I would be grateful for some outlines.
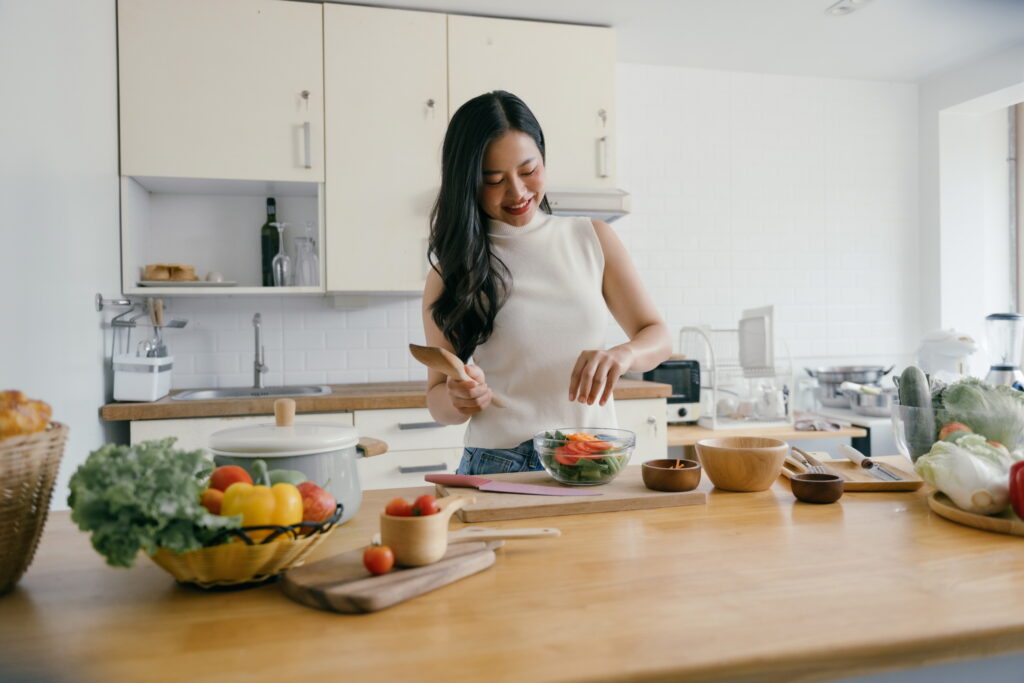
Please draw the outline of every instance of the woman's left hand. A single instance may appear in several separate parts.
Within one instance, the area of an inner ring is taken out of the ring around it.
[[[570,379],[569,400],[593,405],[597,401],[603,406],[611,396],[615,383],[633,365],[634,353],[625,344],[606,350],[586,350],[580,353]]]

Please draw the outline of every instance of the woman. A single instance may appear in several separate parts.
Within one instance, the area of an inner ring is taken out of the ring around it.
[[[425,284],[423,317],[427,344],[452,350],[466,365],[471,381],[456,381],[432,370],[428,374],[427,404],[432,416],[442,424],[469,422],[460,474],[480,474],[541,469],[531,438],[538,431],[560,427],[616,427],[612,390],[623,372],[650,370],[671,354],[671,342],[666,325],[658,314],[621,242],[606,223],[588,218],[552,217],[545,195],[544,137],[536,119],[519,97],[497,90],[469,100],[452,116],[443,145],[441,189],[431,215],[430,258],[433,266]],[[604,350],[608,310],[628,336],[630,341]],[[500,396],[502,408],[492,404],[492,397]]]

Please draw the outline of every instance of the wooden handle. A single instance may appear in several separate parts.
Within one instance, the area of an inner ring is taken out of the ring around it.
[[[388,449],[387,443],[381,440],[369,437],[360,437],[356,447],[361,453],[362,457],[371,457],[385,453]]]
[[[162,327],[164,323],[163,306],[163,301],[157,298],[154,303],[154,322],[157,327]]]
[[[795,458],[792,456],[787,456],[783,464],[782,473],[786,478],[791,478],[796,475],[805,473],[807,471],[805,466]]]
[[[560,530],[555,528],[534,528],[500,529],[484,527],[468,527],[449,532],[448,542],[453,543],[531,538],[556,537],[561,535]]]
[[[795,446],[791,446],[791,449],[803,457],[810,465],[815,466],[822,466],[822,462],[817,459],[805,451]]]
[[[296,408],[295,399],[287,398],[278,398],[274,403],[275,422],[278,427],[288,427],[293,426]]]
[[[453,353],[443,348],[437,347],[441,354],[448,362],[457,379],[461,381],[468,381],[472,379],[465,370],[465,364]]]

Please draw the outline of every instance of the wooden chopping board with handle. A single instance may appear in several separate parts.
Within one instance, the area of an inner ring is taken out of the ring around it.
[[[445,556],[434,564],[412,568],[397,568],[386,574],[373,575],[364,567],[362,559],[364,547],[286,571],[282,581],[282,589],[287,596],[301,604],[320,609],[348,614],[375,612],[405,601],[481,571],[493,565],[495,561],[494,549],[502,545],[502,541],[486,542],[466,542],[449,545]]]
[[[591,488],[601,492],[601,496],[556,496],[490,492],[467,488],[436,485],[438,497],[471,493],[477,500],[454,513],[464,522],[480,522],[566,515],[704,504],[707,500],[706,488],[710,486],[705,479],[696,490],[684,492],[660,492],[649,489],[644,485],[640,466],[627,466],[618,477],[609,483]],[[492,480],[536,485],[555,486],[556,482],[543,470],[508,474],[480,475]]]
[[[878,480],[857,464],[848,460],[830,459],[826,454],[818,457],[808,453],[808,461],[813,465],[822,465],[827,473],[836,475],[844,479],[844,492],[893,491],[915,491],[925,483],[915,472],[907,459],[901,456],[885,456],[871,458],[904,479],[900,481]],[[784,463],[782,474],[787,478],[806,472],[807,468],[795,456],[790,455]]]

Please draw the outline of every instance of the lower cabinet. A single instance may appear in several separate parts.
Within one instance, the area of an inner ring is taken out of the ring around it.
[[[424,486],[423,475],[431,473],[454,473],[461,461],[466,425],[442,425],[433,420],[426,408],[405,409],[360,410],[355,412],[303,413],[296,416],[296,422],[326,422],[355,427],[360,437],[371,437],[385,441],[389,445],[386,453],[369,458],[358,458],[358,469],[363,490]],[[253,416],[170,419],[134,421],[130,423],[130,439],[133,444],[141,441],[177,437],[176,447],[184,450],[207,449],[210,436],[219,430],[272,422],[274,418],[268,414]],[[647,460],[667,457],[666,402],[662,399],[636,399],[616,401],[619,427],[636,432],[637,444],[630,465],[638,465]]]

